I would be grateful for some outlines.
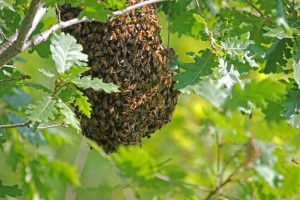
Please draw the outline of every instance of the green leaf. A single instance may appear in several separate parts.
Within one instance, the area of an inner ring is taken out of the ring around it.
[[[47,69],[41,68],[37,68],[39,69],[37,70],[45,76],[49,78],[51,78],[55,77],[55,74],[51,73],[52,72],[45,70]]]
[[[113,12],[107,9],[107,4],[103,2],[99,2],[95,1],[86,0],[83,5],[83,9],[80,14],[79,17],[81,17],[86,16],[87,18],[101,22],[105,22],[110,14]]]
[[[220,107],[225,103],[226,97],[227,99],[228,94],[225,88],[215,80],[211,79],[203,79],[198,83],[194,85],[190,85],[181,90],[181,92],[186,93],[194,92],[195,93],[203,97],[208,100],[211,104],[218,108],[222,108]]]
[[[18,88],[13,88],[12,91],[15,94],[11,95],[9,94],[4,94],[2,98],[4,102],[17,110],[23,109],[22,108],[30,103],[32,99],[32,96],[27,93],[23,90]]]
[[[75,113],[63,102],[60,99],[57,104],[57,106],[59,109],[60,113],[64,116],[64,120],[65,124],[71,125],[74,128],[78,131],[80,130],[80,124],[77,118],[76,117]]]
[[[15,197],[22,196],[23,192],[18,187],[18,185],[9,186],[7,185],[3,185],[3,183],[1,179],[0,182],[0,198],[13,197]]]
[[[51,90],[40,84],[33,82],[23,82],[23,85],[29,87],[39,90],[40,90],[46,93],[51,94],[52,92]]]
[[[286,59],[289,58],[284,56],[289,52],[288,45],[289,41],[290,43],[290,39],[285,39],[287,38],[281,40],[277,39],[276,39],[272,46],[268,49],[266,56],[266,62],[264,70],[265,73],[274,73],[278,71],[281,67],[286,65],[287,62]]]
[[[295,52],[293,56],[293,62],[294,74],[295,80],[298,85],[298,89],[300,89],[300,45],[299,45],[295,48]]]
[[[292,33],[286,33],[286,31],[282,28],[284,27],[277,27],[273,28],[265,27],[264,28],[267,32],[263,35],[265,36],[277,38],[281,40],[281,39],[286,38],[293,38],[293,37]]]
[[[87,61],[88,61],[88,56],[82,52],[83,49],[81,45],[76,43],[76,39],[72,36],[68,34],[62,33],[59,35],[54,35],[51,40],[50,51],[51,49],[52,57],[56,65],[56,69],[58,73],[63,73],[68,70],[73,66],[76,65],[81,66],[81,65],[85,66]]]
[[[227,38],[223,41],[221,41],[221,45],[223,49],[232,59],[236,59],[236,58],[242,63],[247,63],[252,67],[258,67],[258,65],[254,59],[254,56],[256,55],[252,55],[250,49],[251,46],[254,42],[250,40],[250,34],[249,32],[244,34],[239,37],[231,37]]]
[[[262,108],[266,106],[268,102],[274,102],[280,100],[285,93],[285,86],[276,81],[273,81],[269,79],[266,79],[258,82],[257,81],[253,81],[249,83],[243,83],[245,84],[242,88],[241,86],[237,84],[233,87],[232,92],[232,97],[228,99],[226,103],[227,107],[235,108],[240,107],[247,107],[249,101],[257,106]]]
[[[289,118],[293,114],[295,114],[300,107],[300,103],[299,98],[300,100],[300,94],[299,90],[293,89],[294,90],[290,90],[287,96],[286,101],[282,103],[284,108],[285,108],[283,113],[282,113],[284,117]]]
[[[206,51],[201,51],[198,53],[202,55],[200,57],[193,53],[190,54],[191,56],[195,61],[194,63],[183,63],[182,66],[186,71],[180,73],[176,75],[175,75],[174,79],[178,81],[175,86],[176,89],[179,89],[184,88],[189,85],[192,85],[198,82],[200,77],[207,76],[205,75],[210,75],[212,72],[212,68],[213,68],[217,65],[216,62],[216,56],[209,50],[204,50]]]
[[[89,70],[90,69],[89,67],[79,66],[75,66],[71,67],[68,71],[61,75],[64,77],[71,79],[77,78],[78,77],[83,73]]]
[[[220,57],[219,62],[218,70],[220,78],[218,81],[219,84],[222,85],[223,85],[230,91],[233,86],[237,83],[241,83],[240,76],[239,72],[234,69],[234,65],[233,64],[229,64],[225,59],[226,58],[221,58]]]
[[[75,98],[75,106],[77,106],[79,110],[80,111],[89,118],[90,118],[92,109],[91,106],[91,104],[87,101],[89,100],[88,97],[84,96],[84,95],[81,91],[77,90],[76,93],[77,94]]]
[[[291,126],[296,128],[300,128],[300,114],[292,114],[288,120],[288,122]]]
[[[27,108],[26,112],[25,112],[28,116],[28,118],[34,122],[47,122],[55,119],[58,113],[58,111],[56,105],[57,101],[50,96],[45,96],[47,97],[43,97],[37,101],[33,104],[30,104]]]
[[[116,9],[114,8],[119,9],[125,8],[124,7],[126,3],[126,0],[106,0],[105,2],[108,7],[111,8]]]
[[[105,83],[101,80],[103,79],[95,78],[93,78],[93,80],[91,76],[83,76],[85,77],[77,78],[73,79],[72,82],[79,87],[85,89],[91,88],[96,91],[100,91],[102,90],[107,93],[116,92],[118,92],[119,91],[117,86],[111,83]]]
[[[59,96],[65,103],[74,105],[78,107],[79,111],[80,111],[85,115],[88,117],[90,117],[91,113],[91,104],[87,101],[89,100],[88,97],[84,96],[84,95],[81,91],[77,90],[75,86],[72,85],[65,88],[60,92]]]
[[[79,186],[80,184],[78,174],[75,167],[71,165],[57,160],[53,161],[49,161],[46,157],[42,157],[39,159],[39,163],[43,166],[46,166],[49,171],[49,173],[50,175],[58,177],[60,181],[68,183],[70,183],[75,186]]]
[[[55,7],[55,5],[61,5],[65,3],[67,1],[63,0],[44,0],[45,5],[48,6]]]

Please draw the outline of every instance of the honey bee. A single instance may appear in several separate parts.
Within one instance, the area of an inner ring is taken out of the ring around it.
[[[105,118],[105,113],[102,109],[99,113],[99,114],[101,118]]]
[[[300,163],[300,161],[295,159],[291,159],[291,162],[297,165],[299,165]]]
[[[107,47],[107,50],[110,55],[114,55],[113,51],[111,47]]]
[[[117,36],[115,32],[112,32],[110,38],[109,36],[109,40],[117,40]]]

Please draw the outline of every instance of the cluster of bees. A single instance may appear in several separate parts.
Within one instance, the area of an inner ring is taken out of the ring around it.
[[[83,47],[85,52],[89,57],[89,64],[90,70],[84,73],[83,76],[90,75],[94,77],[102,78],[104,82],[113,83],[119,87],[120,92],[108,94],[104,92],[97,92],[91,89],[83,90],[84,94],[89,97],[89,100],[92,105],[92,114],[90,119],[78,112],[81,123],[82,130],[84,135],[98,143],[108,153],[116,151],[119,145],[129,145],[140,144],[143,137],[148,137],[165,124],[169,122],[176,105],[178,95],[178,91],[173,89],[174,82],[172,81],[173,73],[168,67],[174,54],[172,50],[163,48],[160,33],[160,26],[153,6],[144,6],[146,7],[131,11],[121,16],[109,19],[107,23],[102,23],[95,21],[85,22],[71,27],[64,30],[74,36]],[[68,4],[59,7],[62,20],[67,20],[78,16],[80,12],[80,8],[73,8]],[[126,4],[131,5],[140,1],[128,0]]]

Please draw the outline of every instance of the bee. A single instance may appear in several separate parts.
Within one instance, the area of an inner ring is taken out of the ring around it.
[[[108,83],[111,82],[111,78],[108,76],[106,76],[104,80],[104,81]]]
[[[108,123],[110,127],[114,127],[114,122],[110,119],[109,118]]]
[[[114,55],[113,51],[111,47],[107,47],[107,50],[110,55]]]
[[[117,40],[117,36],[115,32],[112,32],[110,38],[109,36],[109,40]]]
[[[295,159],[291,159],[291,162],[297,165],[299,165],[300,163],[300,161]]]
[[[111,76],[112,80],[116,82],[118,81],[118,77],[116,73],[113,73]]]
[[[106,116],[104,111],[102,109],[99,113],[99,114],[101,118],[105,118],[105,116]]]

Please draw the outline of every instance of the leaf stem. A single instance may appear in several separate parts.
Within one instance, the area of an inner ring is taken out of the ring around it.
[[[0,80],[0,83],[5,83],[18,80],[22,80],[31,79],[31,76],[25,74],[21,74],[21,76],[16,78],[6,79],[4,79]]]
[[[274,23],[268,16],[264,15],[264,13],[252,2],[250,1],[252,0],[245,0],[246,3],[259,13],[261,17],[263,17],[265,21],[271,24],[275,24]]]
[[[217,187],[212,191],[211,191],[205,199],[205,200],[209,200],[213,198],[212,197],[216,195],[220,190],[222,188],[232,181],[233,177],[237,175],[239,173],[240,169],[246,165],[246,162],[244,162],[240,164],[228,177],[225,181],[221,183],[219,187]]]

